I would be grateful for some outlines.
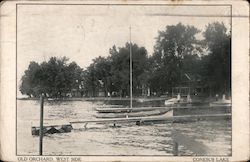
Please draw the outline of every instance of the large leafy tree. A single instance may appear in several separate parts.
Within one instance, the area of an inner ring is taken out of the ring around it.
[[[106,97],[109,91],[110,93],[112,88],[111,81],[111,75],[110,71],[111,69],[111,65],[110,58],[99,57],[94,59],[93,58],[93,63],[85,70],[84,81],[86,92],[87,93],[92,96],[96,96],[97,94],[96,95],[97,90],[101,88],[104,90],[105,94]]]
[[[85,74],[85,86],[87,89],[89,95],[96,96],[96,91],[102,89],[105,93],[107,97],[108,91],[111,95],[113,91],[116,92],[121,96],[129,96],[130,94],[130,44],[126,43],[124,47],[117,48],[114,45],[110,50],[110,54],[107,58],[101,57],[95,58],[90,66],[86,69]],[[146,85],[149,73],[150,66],[148,66],[148,58],[146,49],[144,47],[140,47],[136,44],[131,44],[132,55],[133,75],[133,95],[140,95],[142,92],[142,87]]]
[[[116,47],[113,47],[110,51],[112,63],[111,66],[112,82],[115,91],[119,92],[120,95],[123,96],[129,95],[129,69],[130,62],[128,61],[130,60],[129,56],[129,49],[128,45],[126,49],[126,46],[124,49],[124,47],[116,49]]]
[[[27,94],[30,98],[32,95],[35,96],[39,95],[39,88],[40,90],[39,82],[36,77],[36,76],[39,72],[41,68],[38,63],[37,63],[33,61],[31,62],[30,63],[28,69],[25,71],[23,77],[22,75],[20,90],[22,94]]]
[[[186,26],[180,23],[176,25],[170,25],[165,27],[167,28],[163,31],[159,31],[158,37],[156,39],[156,44],[154,48],[154,53],[152,57],[153,63],[153,74],[150,80],[151,89],[155,91],[161,92],[170,91],[172,87],[181,83],[183,74],[188,73],[193,73],[193,68],[189,68],[190,63],[198,59],[197,55],[201,52],[202,48],[201,48],[200,43],[196,38],[196,33],[197,35],[200,31],[193,26]]]
[[[67,63],[68,61],[69,60],[65,57],[61,58],[51,57],[49,61],[47,62],[43,62],[39,64],[35,62],[31,62],[28,69],[25,72],[21,80],[21,84],[20,89],[21,93],[24,94],[31,96],[37,97],[38,96],[42,93],[46,94],[49,97],[62,97],[66,95],[66,93],[70,92],[74,89],[79,89],[79,84],[81,83],[82,77],[82,70],[75,62]]]
[[[129,96],[130,91],[129,86],[130,88],[130,82],[129,84],[130,77],[129,72],[130,74],[130,44],[126,43],[124,47],[121,47],[117,50],[115,46],[111,49],[110,50],[112,64],[111,65],[112,82],[114,86],[114,90],[115,90],[119,91],[122,96],[126,96],[125,95]],[[132,57],[132,61],[133,83],[133,94],[135,95],[139,95],[141,94],[141,90],[143,85],[147,84],[148,74],[149,69],[148,62],[148,57],[146,49],[144,47],[140,47],[136,44],[131,44]]]
[[[208,55],[204,56],[203,60],[204,70],[204,74],[206,77],[206,82],[210,87],[213,91],[215,93],[230,93],[231,85],[231,36],[230,32],[227,31],[227,29],[223,23],[215,22],[214,23],[208,24],[204,33],[203,33],[208,50]]]

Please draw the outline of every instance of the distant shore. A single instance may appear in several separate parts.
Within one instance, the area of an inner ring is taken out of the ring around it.
[[[117,101],[128,101],[131,99],[128,97],[73,97],[69,98],[46,98],[46,100],[57,101]],[[165,100],[170,98],[172,97],[168,97],[164,96],[165,97],[133,97],[132,101],[156,101]],[[17,98],[17,100],[39,100],[39,98],[31,97],[33,98],[24,98],[19,97],[21,98]]]
[[[69,97],[67,98],[47,98],[44,100],[51,101],[130,101],[130,98],[128,97]],[[133,97],[133,99],[131,100],[138,102],[147,102],[160,101],[164,101],[168,99],[173,98],[172,96],[151,96],[149,97]],[[215,98],[213,97],[200,97],[194,96],[190,98],[192,98],[193,102],[208,102],[215,101]],[[35,97],[30,98],[20,97],[16,99],[19,100],[40,100],[40,98],[33,98]]]

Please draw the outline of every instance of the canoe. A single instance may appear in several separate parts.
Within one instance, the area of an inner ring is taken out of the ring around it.
[[[152,116],[165,114],[167,112],[171,110],[169,109],[157,109],[159,110],[143,111],[137,112],[121,113],[100,113],[94,116],[97,118],[121,118],[138,117],[143,117]]]

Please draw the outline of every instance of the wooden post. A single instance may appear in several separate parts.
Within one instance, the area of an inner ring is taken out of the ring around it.
[[[44,102],[44,98],[43,93],[40,97],[40,124],[39,139],[39,155],[42,155],[43,149],[43,114]]]
[[[173,151],[173,155],[176,156],[178,156],[178,144],[175,140],[174,142]]]

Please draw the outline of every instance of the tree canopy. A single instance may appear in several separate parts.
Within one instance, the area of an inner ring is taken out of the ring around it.
[[[130,59],[129,50],[130,46],[127,42],[124,47],[119,47],[118,49],[114,45],[110,50],[110,54],[107,58],[101,57],[94,59],[92,64],[87,68],[86,73],[86,78],[91,78],[89,82],[85,82],[85,87],[89,87],[88,90],[94,92],[97,87],[102,88],[105,92],[105,96],[109,93],[116,92],[121,96],[129,96],[130,92],[130,82],[129,84],[130,77],[129,72],[130,74]],[[140,90],[142,83],[146,84],[146,76],[145,78],[146,73],[149,68],[147,61],[148,58],[146,49],[144,47],[140,47],[136,44],[132,44],[131,47],[133,55],[132,59],[133,73],[133,87],[135,94]],[[94,96],[97,94],[93,94]]]
[[[206,31],[202,34],[204,35],[206,44],[209,51],[209,54],[205,56],[202,58],[203,62],[203,66],[205,66],[204,71],[204,79],[206,79],[206,84],[210,86],[213,90],[214,91],[226,93],[230,93],[231,87],[231,34],[230,32],[228,33],[227,29],[223,23],[222,23],[214,22],[216,23],[208,24],[206,27]]]
[[[149,55],[145,47],[141,47],[135,43],[131,44],[132,56],[133,88],[133,96],[140,96],[145,88],[149,89],[153,92],[160,94],[170,92],[173,87],[183,85],[186,79],[192,81],[199,81],[203,87],[208,88],[213,93],[230,93],[231,87],[231,33],[227,29],[223,23],[215,22],[206,26],[205,31],[201,31],[194,26],[186,25],[179,23],[175,25],[169,25],[163,30],[158,32],[154,48],[153,54]],[[52,57],[48,62],[43,62],[40,64],[35,62],[31,62],[28,68],[23,75],[20,90],[22,94],[26,94],[30,96],[37,96],[43,92],[50,97],[59,97],[64,96],[74,90],[79,90],[87,96],[98,96],[98,91],[103,91],[105,96],[111,95],[116,96],[130,96],[130,74],[130,43],[126,43],[123,47],[116,47],[115,45],[109,49],[109,54],[106,58],[100,56],[94,59],[90,65],[84,70],[78,66],[75,62],[68,63],[69,60],[65,57],[61,58]],[[203,36],[203,39],[199,38]]]
[[[82,79],[82,69],[74,62],[68,63],[68,58],[65,57],[61,58],[51,57],[49,61],[45,63],[45,61],[40,64],[39,64],[35,62],[31,62],[28,68],[22,78],[22,82],[20,88],[20,90],[22,94],[26,94],[30,96],[38,97],[41,93],[43,93],[49,97],[60,97],[65,96],[67,92],[68,94],[73,89],[78,89],[79,85],[79,83]]]
[[[196,38],[196,34],[200,32],[198,29],[193,26],[186,26],[180,23],[176,25],[171,25],[166,27],[164,31],[159,31],[158,36],[156,39],[156,43],[154,49],[154,53],[152,57],[153,63],[153,75],[150,79],[150,85],[152,90],[160,92],[170,91],[172,87],[181,84],[183,74],[190,72],[195,72],[195,68],[198,66],[197,62],[198,58],[197,54],[201,52],[201,48],[200,43]]]

